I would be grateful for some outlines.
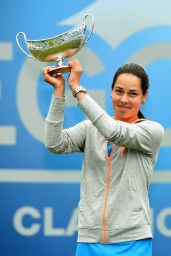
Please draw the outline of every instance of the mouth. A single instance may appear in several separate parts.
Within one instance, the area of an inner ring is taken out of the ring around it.
[[[118,105],[119,108],[124,109],[131,109],[131,107],[126,106],[122,105]]]

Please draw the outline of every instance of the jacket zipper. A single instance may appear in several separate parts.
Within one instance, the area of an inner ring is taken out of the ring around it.
[[[112,154],[116,146],[117,145],[114,145],[111,152],[109,156],[108,155],[108,150],[107,153],[107,168],[106,183],[106,193],[104,203],[102,216],[103,230],[103,240],[102,238],[103,243],[106,243],[106,239],[107,241],[106,236],[106,211],[108,198],[109,194],[110,186],[110,163]],[[107,145],[108,147],[108,142]]]

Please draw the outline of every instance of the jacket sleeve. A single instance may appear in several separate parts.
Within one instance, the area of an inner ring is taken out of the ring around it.
[[[91,121],[94,126],[100,131],[103,136],[110,140],[114,143],[129,148],[141,151],[146,154],[151,156],[157,153],[159,149],[160,144],[164,134],[164,130],[162,126],[155,122],[149,121],[145,121],[135,124],[131,124],[124,122],[115,120],[106,113],[89,95],[88,95],[79,101],[78,105],[85,113]]]
[[[80,152],[84,151],[84,147],[86,135],[87,128],[90,123],[91,122],[87,120],[80,123],[68,129],[63,129],[64,113],[65,102],[65,98],[60,98],[52,96],[52,98],[45,124],[44,137],[44,143],[46,148],[50,151],[54,153],[61,154],[61,153],[65,154],[75,152]]]

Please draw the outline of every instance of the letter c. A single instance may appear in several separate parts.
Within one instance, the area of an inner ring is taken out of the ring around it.
[[[164,236],[171,237],[171,229],[170,229],[167,227],[166,226],[165,222],[166,218],[170,215],[171,217],[171,208],[166,208],[162,210],[158,216],[157,221],[157,225],[159,230]]]
[[[40,224],[33,224],[29,227],[24,227],[23,223],[23,219],[26,215],[30,215],[31,217],[35,219],[39,219],[41,217],[39,211],[36,209],[32,207],[23,207],[19,209],[18,209],[15,214],[14,216],[13,223],[14,227],[18,233],[19,233],[24,236],[32,236],[37,234],[40,229]]]

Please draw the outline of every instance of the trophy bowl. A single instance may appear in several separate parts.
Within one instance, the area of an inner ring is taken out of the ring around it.
[[[27,39],[25,33],[21,32],[17,33],[16,38],[17,43],[21,51],[29,57],[36,60],[43,62],[56,62],[58,66],[52,69],[48,72],[51,76],[55,76],[58,74],[62,74],[70,71],[70,67],[63,64],[63,60],[70,57],[74,55],[87,43],[91,36],[93,31],[94,25],[94,17],[90,14],[86,14],[83,19],[83,22],[79,25],[68,31],[64,33],[51,38],[35,40],[31,40]],[[25,43],[30,54],[23,50],[19,42],[19,35],[23,35]],[[91,28],[90,32],[86,38],[86,33],[87,29],[86,20],[88,17],[91,18]]]

